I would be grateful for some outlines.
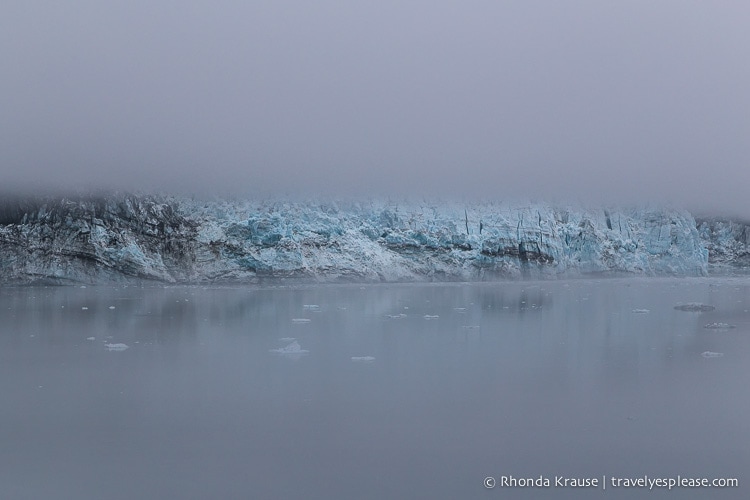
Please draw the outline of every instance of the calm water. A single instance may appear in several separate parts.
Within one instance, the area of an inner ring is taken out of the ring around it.
[[[460,285],[330,286],[278,288],[126,287],[0,288],[0,499],[221,499],[582,498],[748,498],[750,490],[750,279],[645,279]],[[673,477],[739,478],[740,488],[660,490],[597,488],[583,491],[563,488],[527,489],[499,487],[500,476],[531,477]],[[715,311],[699,313],[674,310],[682,301],[715,305]],[[286,354],[271,351],[291,344],[292,337],[306,353]],[[483,486],[485,476],[496,476],[499,485],[490,491]],[[710,323],[727,323],[735,328],[707,329]],[[127,344],[126,350],[109,350],[107,344]],[[704,358],[705,352],[723,353],[722,357]]]

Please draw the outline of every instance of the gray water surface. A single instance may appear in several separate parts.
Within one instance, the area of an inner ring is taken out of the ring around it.
[[[268,288],[144,287],[0,287],[0,499],[197,499],[606,498],[748,498],[750,455],[750,279],[723,279],[625,279],[481,284],[308,286]],[[635,489],[501,488],[500,477],[533,478],[559,475],[578,478],[675,477],[738,478],[739,488],[659,490]],[[690,301],[713,305],[716,310],[698,313],[675,310],[673,306]],[[482,486],[487,475],[498,479],[494,490]],[[274,352],[288,348],[294,338],[300,353]],[[725,323],[727,328],[704,328],[711,323]],[[118,343],[129,347],[121,351],[107,348]]]

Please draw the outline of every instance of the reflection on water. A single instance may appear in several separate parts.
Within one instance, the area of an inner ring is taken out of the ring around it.
[[[711,491],[711,498],[745,498],[750,451],[750,401],[746,396],[750,375],[750,282],[744,279],[629,280],[478,284],[285,287],[274,288],[132,287],[1,288],[0,298],[0,498],[476,498],[600,498],[602,491],[484,489],[484,476],[662,476],[739,477],[741,488]],[[707,498],[706,491],[650,492],[654,497]],[[712,312],[676,311],[674,305],[693,302],[716,306]],[[638,498],[644,490],[606,491],[607,498]]]

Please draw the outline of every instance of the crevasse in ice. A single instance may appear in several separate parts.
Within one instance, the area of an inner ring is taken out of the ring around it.
[[[746,225],[738,223],[696,220],[688,211],[662,208],[600,209],[555,206],[544,203],[517,204],[393,201],[339,202],[231,201],[199,201],[178,197],[115,195],[109,197],[72,199],[46,199],[0,210],[0,282],[104,282],[146,278],[167,282],[256,282],[268,279],[294,279],[318,281],[397,281],[476,280],[522,277],[553,277],[595,273],[692,276],[708,274],[710,257],[717,255],[723,265],[731,265],[732,257],[747,255]]]

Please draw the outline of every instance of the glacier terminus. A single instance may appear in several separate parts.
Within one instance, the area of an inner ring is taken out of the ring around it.
[[[704,276],[710,273],[742,271],[750,262],[748,225],[736,220],[696,218],[686,210],[650,207],[598,209],[542,203],[479,202],[475,203],[371,200],[361,202],[252,200],[198,200],[181,196],[116,194],[104,196],[50,197],[5,199],[0,206],[0,282],[8,284],[49,283],[98,283],[145,280],[173,283],[256,283],[276,281],[344,282],[349,281],[475,281],[526,277],[549,278],[583,275],[643,275]]]

